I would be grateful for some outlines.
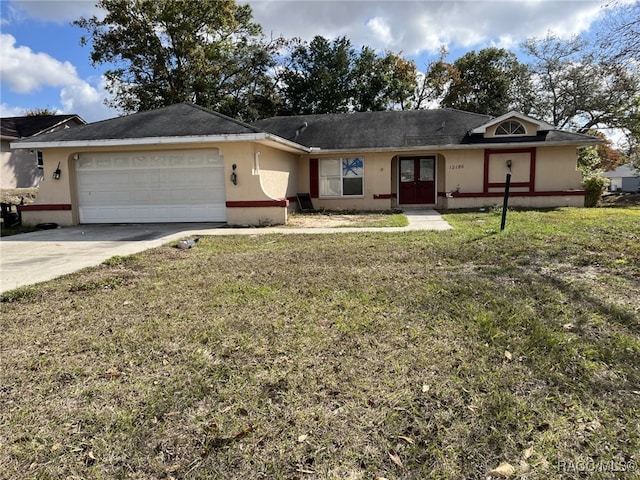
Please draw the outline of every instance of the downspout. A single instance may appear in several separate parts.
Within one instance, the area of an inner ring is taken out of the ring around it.
[[[260,151],[256,151],[254,157],[254,169],[253,174],[255,175],[259,175],[260,173],[260,167],[259,158],[261,154],[261,152]]]

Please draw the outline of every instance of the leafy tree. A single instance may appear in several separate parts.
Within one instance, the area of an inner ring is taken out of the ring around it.
[[[515,54],[504,49],[492,47],[477,52],[471,51],[455,61],[451,69],[449,88],[442,101],[443,106],[474,112],[498,116],[514,109],[526,114],[532,109],[532,88],[527,67],[519,62]]]
[[[331,41],[321,36],[317,36],[308,44],[297,39],[291,44],[290,53],[283,59],[279,83],[283,106],[282,113],[293,114],[312,114],[383,110],[395,108],[407,108],[410,104],[410,99],[413,92],[416,76],[415,64],[391,52],[380,55],[366,45],[358,54],[347,37],[340,37]]]
[[[409,100],[412,93],[416,79],[416,70],[413,62],[391,52],[386,52],[384,56],[377,55],[370,47],[364,46],[359,55],[354,58],[352,69],[352,98],[353,108],[357,111],[375,111],[391,109],[397,106],[402,109],[410,105]]]
[[[24,116],[43,116],[56,115],[59,113],[55,110],[50,107],[48,106],[43,108],[41,107],[35,107],[31,109],[29,109],[24,112]]]
[[[279,45],[278,41],[266,43],[260,26],[252,22],[252,10],[247,4],[239,6],[232,0],[99,0],[96,5],[105,11],[105,17],[81,18],[73,23],[88,31],[89,38],[83,37],[82,44],[92,43],[91,59],[93,64],[106,64],[108,68],[105,73],[108,89],[114,96],[111,105],[125,112],[147,110],[188,100],[230,115],[248,118],[258,116],[270,97],[273,84],[268,72],[274,62],[271,54]]]
[[[603,21],[604,27],[598,36],[599,44],[600,48],[604,51],[607,58],[610,63],[626,63],[632,68],[638,69],[637,61],[640,56],[640,2],[637,1],[629,3],[616,0],[609,5],[608,13],[610,13]]]
[[[565,41],[550,33],[544,39],[530,38],[522,45],[532,60],[530,66],[538,94],[538,101],[534,109],[535,114],[560,128],[569,128],[582,132],[586,132],[596,127],[623,128],[629,125],[630,116],[637,115],[637,101],[640,90],[639,78],[622,65],[602,63],[588,47],[586,41],[578,37]]]
[[[593,136],[598,137],[603,141],[599,145],[581,148],[579,152],[578,163],[578,168],[586,175],[596,172],[600,172],[613,170],[628,159],[614,146],[612,141],[602,132],[593,130],[586,133]]]
[[[389,81],[386,89],[387,105],[387,109],[393,109],[397,108],[404,110],[412,108],[412,98],[417,80],[417,70],[414,62],[392,53],[388,51],[383,60],[388,65],[390,70],[388,75]]]
[[[352,74],[351,66],[355,56],[355,52],[349,40],[344,36],[331,41],[321,36],[316,36],[309,44],[296,39],[290,54],[289,61],[281,75],[281,80],[284,85],[282,92],[284,98],[285,108],[289,114],[312,114],[348,112],[350,103]]]
[[[428,64],[425,72],[418,74],[418,78],[413,98],[413,106],[415,109],[428,108],[429,104],[436,104],[440,105],[451,84],[460,82],[459,71],[449,63],[445,59],[448,54],[447,48],[443,45],[440,49],[438,58]]]
[[[378,111],[387,109],[387,99],[386,92],[391,72],[390,66],[386,59],[378,56],[372,48],[368,47],[364,47],[359,56],[355,58],[352,70],[353,82],[353,100],[355,111]]]

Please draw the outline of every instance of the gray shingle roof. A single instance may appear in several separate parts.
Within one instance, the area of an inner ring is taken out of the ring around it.
[[[275,117],[255,122],[253,125],[263,130],[306,146],[331,149],[381,148],[408,147],[426,145],[453,145],[463,143],[470,130],[491,120],[489,116],[449,109],[363,112],[344,114],[307,115],[283,117]]]
[[[145,111],[88,124],[64,131],[57,131],[39,136],[37,141],[44,142],[110,140],[135,139],[161,137],[178,137],[235,134],[256,133],[261,131],[252,126],[205,108],[189,103],[181,103],[149,111]]]
[[[62,115],[43,115],[12,117],[4,117],[0,119],[0,134],[4,137],[22,138],[34,135],[52,128],[68,120],[75,118],[82,122],[82,120],[76,114],[64,114]]]
[[[216,112],[190,103],[181,103],[150,111],[146,111],[58,131],[38,135],[37,142],[65,142],[115,140],[129,140],[164,137],[191,137],[269,133],[306,147],[314,147],[326,150],[383,149],[397,149],[426,146],[444,146],[530,142],[594,143],[595,137],[556,130],[538,132],[536,137],[485,138],[480,134],[470,134],[472,130],[492,120],[490,116],[451,109],[363,112],[341,114],[305,115],[269,118],[250,124],[239,121]]]

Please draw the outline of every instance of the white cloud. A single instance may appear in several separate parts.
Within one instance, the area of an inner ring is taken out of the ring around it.
[[[95,6],[95,0],[12,0],[10,7],[11,18],[15,21],[23,21],[27,19],[62,24],[71,22],[83,16],[88,17],[95,15],[100,17],[103,12]]]
[[[91,122],[113,117],[117,116],[118,112],[106,106],[103,101],[110,96],[105,88],[104,76],[98,80],[96,87],[84,81],[71,84],[63,88],[60,93],[60,99],[65,111],[76,113],[86,121]]]
[[[46,89],[59,88],[59,96],[62,107],[47,106],[47,108],[56,109],[61,112],[78,114],[87,121],[94,121],[116,116],[117,112],[104,105],[104,99],[108,97],[103,78],[84,80],[78,76],[76,69],[70,62],[62,62],[45,53],[37,53],[24,46],[17,46],[15,37],[8,34],[0,34],[0,55],[3,59],[0,63],[0,75],[2,82],[8,86],[9,90],[19,94],[26,94],[40,92]],[[31,107],[21,108],[2,104],[3,116],[19,116]],[[37,93],[36,97],[44,98],[44,93]]]
[[[393,39],[390,26],[386,23],[384,19],[380,17],[374,17],[367,22],[366,25],[370,30],[375,37],[379,39],[382,43],[387,44],[393,43]]]
[[[0,117],[10,117],[23,116],[27,109],[20,107],[12,106],[5,103],[1,103],[0,106]]]
[[[11,90],[17,93],[28,93],[38,90],[44,86],[60,86],[77,81],[76,68],[69,62],[61,62],[45,53],[35,53],[29,47],[21,46],[16,46],[16,38],[9,34],[0,34],[0,56],[2,60],[0,64],[0,76],[3,82],[7,84]]]
[[[248,0],[254,12],[254,20],[262,26],[266,34],[282,35],[286,38],[299,37],[307,41],[317,34],[330,38],[346,35],[356,47],[367,45],[377,50],[401,51],[406,55],[418,55],[422,53],[434,53],[444,44],[451,50],[456,48],[477,49],[492,45],[516,45],[530,36],[544,36],[550,29],[563,39],[585,31],[598,19],[607,0],[491,0],[469,1],[451,0],[393,1],[316,1]]]

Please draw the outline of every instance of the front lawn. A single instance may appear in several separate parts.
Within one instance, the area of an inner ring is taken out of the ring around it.
[[[129,257],[114,257],[102,265],[53,281],[4,293],[0,313],[0,472],[8,478],[390,479],[484,479],[488,476],[525,479],[639,478],[640,455],[640,207],[509,212],[506,231],[499,233],[500,216],[490,212],[446,214],[453,231],[308,235],[266,235],[205,237],[188,251],[169,245]]]

